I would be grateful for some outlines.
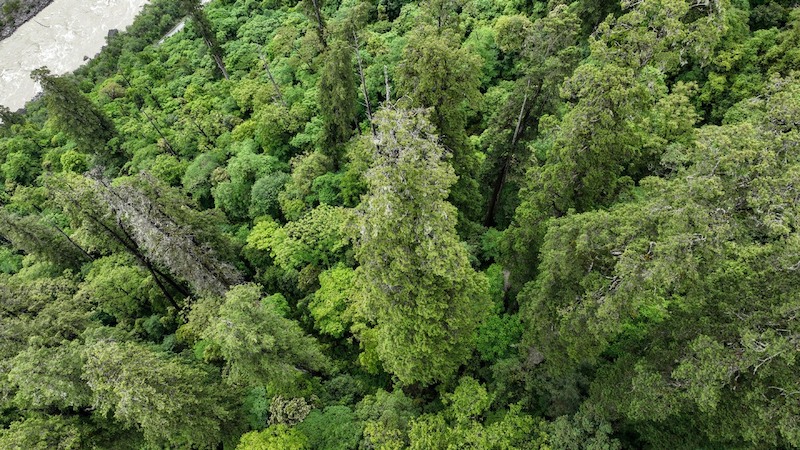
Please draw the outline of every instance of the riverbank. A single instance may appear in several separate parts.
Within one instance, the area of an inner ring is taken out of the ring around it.
[[[21,26],[33,18],[54,1],[52,0],[0,0],[0,41],[10,36]]]

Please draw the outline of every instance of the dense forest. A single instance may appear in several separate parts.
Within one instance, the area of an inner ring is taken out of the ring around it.
[[[800,447],[800,7],[795,0],[305,0],[215,0],[205,7],[197,0],[153,0],[126,32],[111,37],[102,53],[75,73],[58,77],[44,67],[30,74],[45,91],[23,111],[0,110],[0,449],[640,449],[756,449]],[[186,29],[163,40],[164,34],[186,16]]]

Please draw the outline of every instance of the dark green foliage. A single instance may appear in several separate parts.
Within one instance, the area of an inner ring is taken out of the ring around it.
[[[266,426],[268,417],[269,407],[269,400],[267,396],[266,388],[262,386],[256,386],[249,391],[243,402],[243,406],[245,410],[247,423],[251,429],[258,430]]]
[[[785,311],[793,308],[791,275],[785,275],[796,240],[786,223],[793,222],[797,206],[794,199],[775,195],[791,183],[786,174],[796,172],[796,160],[781,151],[797,146],[795,126],[774,117],[800,105],[796,84],[774,80],[763,99],[748,102],[750,121],[718,127],[705,127],[693,146],[669,158],[682,161],[675,177],[666,180],[655,178],[644,180],[642,198],[610,209],[565,217],[552,223],[545,239],[539,278],[521,294],[529,327],[528,342],[541,350],[553,370],[563,370],[570,364],[585,362],[602,367],[593,384],[592,398],[634,421],[677,420],[685,413],[708,418],[694,425],[710,442],[767,441],[780,445],[796,445],[794,427],[786,419],[793,414],[781,395],[756,399],[758,391],[791,389],[795,381],[782,376],[794,360],[781,358],[790,326]],[[756,419],[755,414],[784,422],[774,428]],[[753,412],[730,416],[727,411],[739,408]],[[757,179],[750,178],[753,170],[759,174]]]
[[[258,197],[263,194],[264,185],[259,186],[262,192],[252,192],[257,181],[271,176],[279,181],[283,175],[280,170],[288,168],[276,158],[269,155],[253,153],[256,146],[254,141],[246,141],[234,146],[232,150],[235,156],[230,159],[224,172],[220,172],[213,174],[217,179],[217,184],[212,190],[216,206],[226,212],[229,217],[239,220],[247,219],[252,205],[265,201],[267,208],[262,212],[257,209],[253,212],[267,213],[269,209],[277,206],[277,192],[272,194],[272,199],[262,199]],[[279,184],[272,189],[280,191],[283,185]]]
[[[352,450],[356,449],[361,438],[361,423],[357,420],[356,416],[348,406],[329,406],[323,411],[316,410],[311,412],[297,428],[300,432],[309,437],[309,444],[314,448],[337,450]]]
[[[190,17],[197,32],[209,50],[219,72],[225,79],[229,78],[226,67],[223,62],[223,53],[217,39],[211,23],[208,18],[202,6],[201,0],[179,0],[179,4],[182,12]]]
[[[800,225],[800,9],[794,0],[626,0],[621,1],[355,0],[152,0],[129,29],[110,38],[104,50],[75,73],[56,77],[43,68],[33,72],[45,94],[16,113],[0,107],[0,446],[4,449],[540,449],[778,449],[800,447],[799,391]],[[162,35],[185,17],[186,29],[162,40]]]
[[[610,424],[603,420],[599,412],[588,407],[583,408],[572,417],[566,416],[560,417],[548,425],[545,430],[548,436],[548,443],[554,447],[568,450],[590,449],[595,450],[617,450],[621,448],[620,442],[610,436],[613,430]]]
[[[195,158],[188,166],[185,171],[182,178],[182,184],[187,193],[199,204],[207,206],[213,203],[212,196],[213,175],[214,171],[220,164],[223,156],[210,153],[202,153]]]
[[[63,418],[59,416],[37,415],[14,422],[0,433],[0,443],[4,448],[13,449],[19,449],[46,450],[54,448],[73,449],[80,449],[83,445],[82,427],[78,418]]]
[[[350,138],[355,120],[355,111],[357,95],[353,61],[353,50],[346,44],[336,40],[330,47],[324,56],[325,62],[322,68],[318,89],[318,101],[321,113],[325,126],[325,147],[324,152],[335,160],[338,156],[338,148]]]
[[[23,215],[13,212],[13,207],[7,206],[0,210],[0,233],[6,242],[11,244],[16,248],[26,253],[39,255],[64,268],[76,268],[92,259],[84,249],[69,236],[56,218],[47,214],[29,214]],[[28,209],[22,205],[22,209]]]
[[[412,400],[405,395],[402,390],[398,389],[390,393],[380,389],[373,395],[366,396],[357,406],[356,413],[359,419],[364,422],[364,443],[377,448],[401,448],[408,444],[408,431],[412,419],[419,414]]]
[[[73,81],[67,78],[52,75],[47,68],[43,67],[32,72],[31,76],[44,90],[46,103],[50,114],[59,129],[73,139],[81,152],[98,155],[103,163],[120,166],[124,163],[123,156],[118,149],[118,142],[111,142],[117,135],[116,127],[111,119],[82,93]]]
[[[18,272],[22,266],[22,256],[15,253],[10,247],[0,247],[0,273],[11,274]]]
[[[251,218],[257,218],[261,216],[267,215],[275,218],[280,216],[279,194],[290,179],[290,175],[284,172],[278,172],[266,175],[260,178],[254,183],[250,193],[251,197],[249,209],[249,214]]]
[[[448,30],[440,32],[431,27],[422,27],[411,34],[403,53],[403,59],[398,68],[399,93],[407,98],[411,107],[432,108],[430,119],[445,149],[452,157],[452,165],[458,178],[451,194],[455,204],[473,220],[479,215],[477,206],[480,202],[479,189],[475,177],[477,169],[477,158],[465,132],[468,117],[480,100],[480,58],[467,47],[460,47],[458,36]]]
[[[176,357],[165,357],[139,344],[108,341],[99,341],[86,348],[85,354],[86,362],[82,376],[93,391],[93,403],[100,414],[111,414],[124,424],[136,426],[141,429],[146,440],[154,446],[173,445],[181,446],[206,445],[222,441],[226,422],[232,415],[225,407],[224,390],[215,383],[209,383],[211,376],[206,371]],[[204,411],[203,415],[195,414],[198,410]]]
[[[566,77],[570,74],[578,60],[580,53],[577,43],[580,22],[575,13],[565,6],[555,7],[545,18],[532,22],[524,16],[504,16],[498,19],[495,25],[499,50],[515,56],[516,68],[522,75],[506,98],[504,106],[496,112],[485,133],[485,138],[489,155],[487,171],[487,181],[492,187],[484,221],[487,226],[495,225],[497,211],[502,204],[503,191],[508,178],[517,175],[515,161],[525,159],[518,156],[522,142],[536,132],[542,116],[555,110],[559,103],[558,91]]]

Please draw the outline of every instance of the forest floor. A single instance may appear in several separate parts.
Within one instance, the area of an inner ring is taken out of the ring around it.
[[[50,4],[54,0],[0,0],[0,41],[12,35],[16,29],[26,22],[34,17],[41,11]]]

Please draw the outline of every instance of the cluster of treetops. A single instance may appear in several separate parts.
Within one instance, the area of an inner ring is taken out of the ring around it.
[[[45,93],[21,112],[0,110],[0,448],[6,449],[623,449],[744,449],[800,447],[800,71],[800,9],[793,0],[549,0],[216,0],[204,9],[197,0],[153,0],[127,32],[112,37],[102,54],[74,74],[56,77],[43,67],[32,74]],[[162,35],[186,15],[186,30],[160,42]]]

